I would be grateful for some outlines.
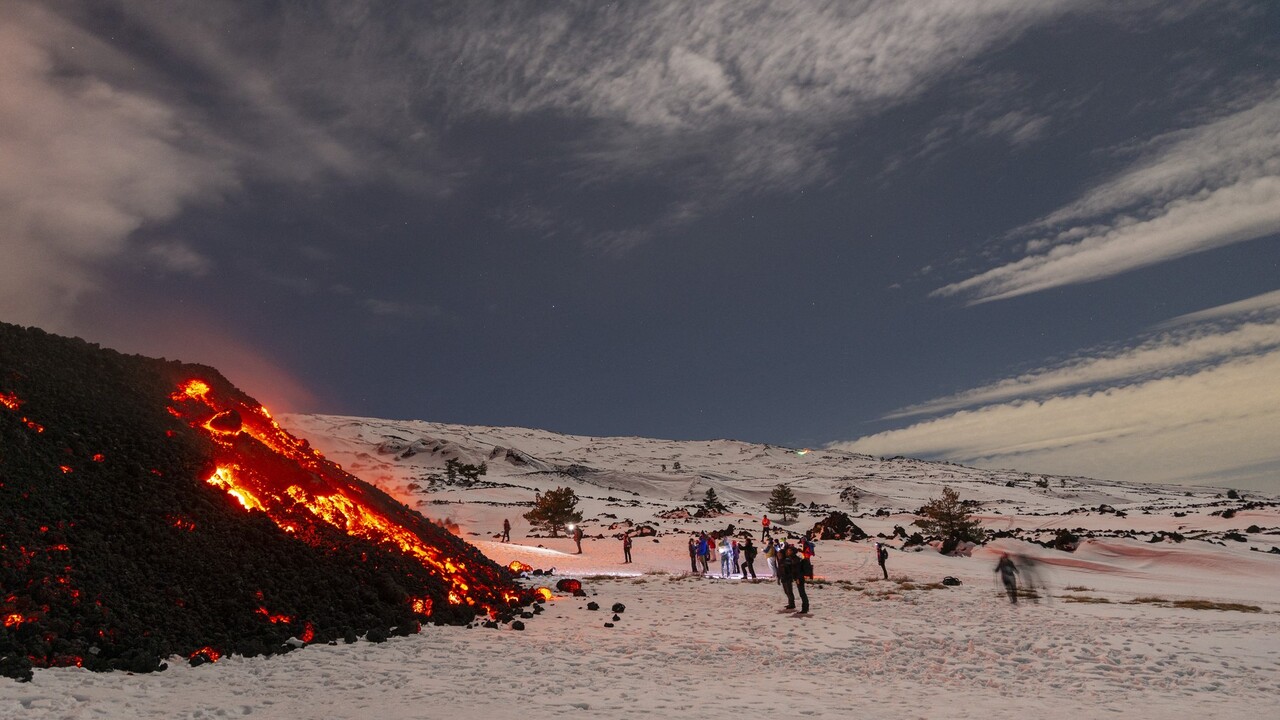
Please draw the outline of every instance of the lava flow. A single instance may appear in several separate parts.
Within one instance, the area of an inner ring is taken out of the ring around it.
[[[226,491],[247,511],[262,511],[281,529],[316,547],[324,541],[314,530],[320,522],[350,535],[399,550],[433,571],[447,584],[447,604],[492,614],[522,602],[522,593],[504,569],[489,563],[475,550],[329,461],[305,441],[286,433],[261,405],[214,390],[207,381],[192,378],[171,395],[170,412],[210,438],[216,444],[216,469],[206,481]],[[428,597],[409,600],[417,615],[431,616],[434,604]]]

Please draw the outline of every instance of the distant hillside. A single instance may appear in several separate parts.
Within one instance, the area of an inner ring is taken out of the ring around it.
[[[1013,532],[1028,539],[1047,540],[1061,527],[1122,533],[1128,530],[1112,511],[1147,513],[1209,513],[1243,505],[1216,488],[1171,487],[983,469],[903,458],[878,458],[840,451],[799,449],[726,440],[678,441],[628,437],[573,436],[538,430],[315,415],[289,415],[281,420],[344,466],[425,513],[449,518],[476,536],[489,536],[505,517],[518,524],[534,493],[563,485],[574,488],[587,512],[587,530],[610,534],[618,523],[645,523],[665,532],[689,529],[695,524],[671,519],[671,513],[695,509],[710,488],[730,509],[723,521],[756,524],[775,485],[787,483],[803,507],[791,530],[804,531],[833,511],[846,511],[868,527],[910,526],[916,510],[947,486],[955,487],[992,532]],[[487,462],[488,474],[472,485],[448,482],[443,469],[450,458],[469,463]],[[1086,523],[1084,514],[1100,516]]]

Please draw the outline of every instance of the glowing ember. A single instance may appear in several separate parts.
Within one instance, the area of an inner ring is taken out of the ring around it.
[[[533,570],[532,566],[529,565],[517,560],[510,562],[508,567],[512,572],[517,574],[525,572],[529,572]]]
[[[188,655],[189,659],[193,659],[198,656],[202,656],[210,662],[217,662],[222,656],[221,652],[209,646],[205,646]]]
[[[557,582],[556,589],[562,592],[576,593],[582,589],[582,583],[578,580],[570,578],[563,578]]]
[[[553,597],[553,593],[551,589],[547,587],[538,587],[534,592],[536,597],[544,601],[550,601]]]
[[[12,411],[16,412],[24,402],[15,393],[0,393],[0,404]],[[46,429],[41,425],[31,420],[27,417],[20,418],[25,425],[29,429],[37,433],[43,433]]]

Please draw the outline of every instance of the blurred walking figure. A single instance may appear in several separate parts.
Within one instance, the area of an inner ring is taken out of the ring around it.
[[[572,537],[576,546],[576,554],[582,554],[581,545],[581,541],[583,536],[583,532],[580,526],[575,526],[573,529],[573,533]]]
[[[888,579],[886,564],[888,557],[888,552],[887,547],[878,542],[874,544],[878,563],[882,570],[885,580]]]
[[[730,552],[732,563],[732,571],[734,575],[738,575],[740,571],[741,550],[738,542],[736,539],[732,541]]]
[[[503,523],[502,542],[509,542],[510,538],[510,531],[511,527],[510,524],[509,519],[504,519]]]
[[[1021,579],[1024,591],[1033,602],[1037,602],[1041,594],[1040,590],[1046,587],[1041,579],[1038,567],[1039,563],[1032,557],[1020,554],[1015,554],[1011,557]],[[1051,597],[1047,591],[1043,593],[1046,598]]]
[[[995,572],[999,573],[1002,581],[1011,603],[1017,604],[1017,577],[1018,570],[1008,554],[1002,554],[995,568]]]
[[[632,562],[631,554],[632,540],[630,533],[628,532],[624,534],[622,542],[623,546],[624,558],[623,564],[627,564]]]

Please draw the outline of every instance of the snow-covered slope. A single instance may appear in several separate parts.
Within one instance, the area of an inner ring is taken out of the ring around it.
[[[1274,498],[1230,499],[1224,489],[1159,486],[987,470],[902,458],[883,459],[839,451],[797,449],[724,440],[678,441],[628,437],[598,438],[519,428],[484,427],[315,415],[290,415],[281,421],[346,469],[384,489],[425,514],[457,522],[466,538],[496,535],[506,517],[518,538],[528,529],[522,517],[536,492],[567,485],[580,497],[588,534],[609,535],[620,521],[653,525],[663,532],[691,528],[690,524],[663,519],[663,512],[695,508],[711,488],[731,512],[716,520],[715,528],[731,522],[756,528],[773,487],[785,482],[807,509],[788,529],[802,533],[832,510],[847,511],[866,532],[891,534],[896,525],[912,531],[913,512],[948,485],[976,504],[985,526],[1032,540],[1046,540],[1062,528],[1102,534],[1132,534],[1148,540],[1152,533],[1169,531],[1218,541],[1229,531],[1246,536],[1240,548],[1266,551],[1280,542],[1280,536],[1246,532],[1251,525],[1275,529],[1275,508],[1243,509]],[[449,484],[444,479],[447,460],[486,465],[488,473],[475,485]],[[856,512],[842,497],[850,488],[859,500]],[[1223,511],[1233,509],[1234,517],[1222,517]]]
[[[1270,718],[1280,703],[1280,556],[1280,514],[1272,498],[1233,498],[1214,488],[1162,487],[978,470],[946,464],[718,441],[698,442],[568,436],[533,430],[295,414],[279,420],[335,461],[431,517],[455,521],[459,533],[499,563],[518,561],[583,579],[588,598],[558,595],[524,630],[436,627],[388,642],[314,647],[272,659],[231,657],[195,669],[180,662],[163,674],[97,675],[73,668],[38,671],[30,685],[0,684],[0,718],[128,717],[137,718],[441,718],[477,720],[519,713],[522,718],[598,717],[713,718],[747,714],[773,717],[982,718]],[[892,547],[884,580],[869,541],[820,541],[809,591],[813,612],[807,618],[779,612],[784,600],[761,558],[756,581],[689,573],[688,533],[735,524],[758,532],[766,498],[778,483],[788,483],[802,502],[815,504],[785,529],[803,532],[833,509],[849,510],[840,493],[855,487],[860,504],[853,521]],[[974,502],[983,525],[1003,536],[958,557],[943,556],[930,546],[905,548],[896,526],[912,531],[913,512],[946,484]],[[569,485],[580,496],[587,534],[580,556],[569,539],[532,536],[523,517],[536,491]],[[1033,558],[1040,602],[1008,603],[991,573],[1003,551]],[[488,466],[489,472],[471,487],[443,480],[448,459]],[[728,514],[700,519],[669,511],[695,508],[710,487],[731,507]],[[636,539],[633,564],[623,564],[619,534],[636,523],[656,528],[658,535]],[[1074,553],[1030,543],[1052,538],[1061,527],[1083,537]],[[512,521],[512,542],[497,540],[503,518]],[[948,575],[963,582],[951,588],[937,582]]]

